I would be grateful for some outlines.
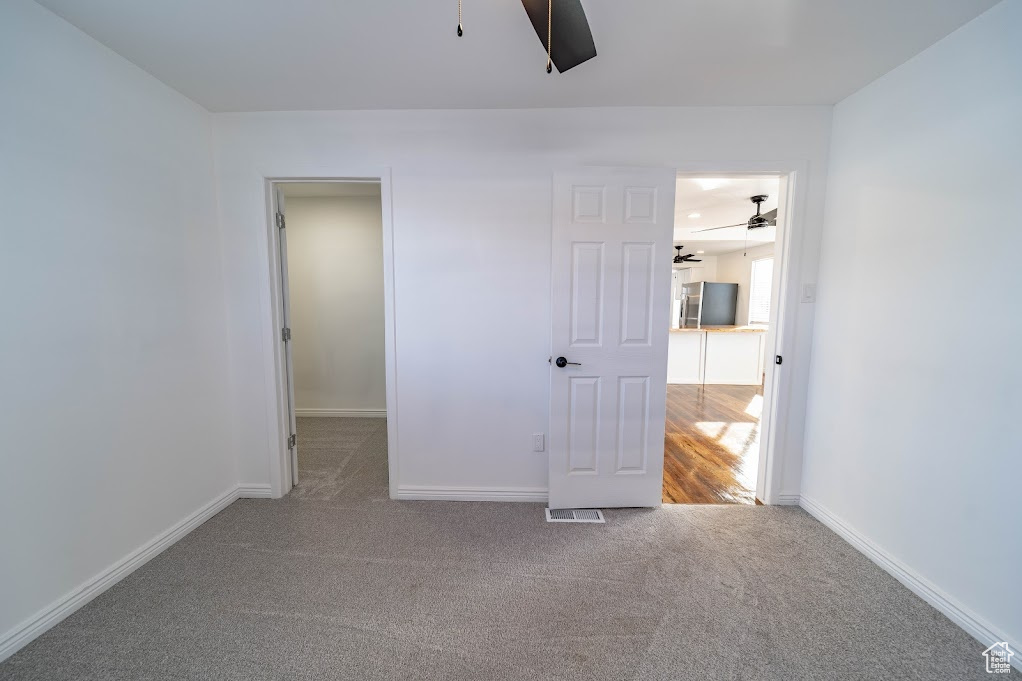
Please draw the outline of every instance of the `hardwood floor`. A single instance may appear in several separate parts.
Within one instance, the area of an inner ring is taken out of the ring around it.
[[[759,449],[759,423],[762,400],[762,386],[708,385],[668,385],[663,503],[755,503],[755,487]]]

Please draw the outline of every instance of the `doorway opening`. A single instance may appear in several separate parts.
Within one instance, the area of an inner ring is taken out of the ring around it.
[[[783,252],[780,247],[787,210],[787,182],[785,176],[760,174],[715,176],[678,175],[676,190],[674,236],[675,254],[671,282],[671,304],[667,372],[667,401],[664,452],[663,503],[720,503],[755,504],[763,497],[766,433],[774,415],[770,408],[776,342],[779,319],[777,300]]]
[[[282,331],[278,340],[281,399],[289,486],[301,495],[329,496],[358,485],[367,493],[387,495],[388,463],[387,453],[389,360],[388,303],[389,298],[386,218],[380,179],[320,181],[279,181],[271,183],[279,295],[275,307]]]

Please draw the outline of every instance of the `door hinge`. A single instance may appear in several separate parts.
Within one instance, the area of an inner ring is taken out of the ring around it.
[[[275,215],[275,222],[278,229],[285,229],[285,217],[283,213],[277,212]]]
[[[288,440],[288,449],[292,449],[296,446],[297,442],[297,434],[291,434]]]
[[[291,329],[286,327],[282,329],[281,337],[283,342],[289,342],[291,339]]]
[[[783,359],[781,355],[776,355],[775,358],[775,364],[777,365],[781,365],[783,361]]]

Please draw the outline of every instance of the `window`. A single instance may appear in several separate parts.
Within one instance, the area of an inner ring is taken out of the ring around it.
[[[772,278],[774,261],[773,257],[752,260],[750,283],[749,324],[769,324],[770,315]]]

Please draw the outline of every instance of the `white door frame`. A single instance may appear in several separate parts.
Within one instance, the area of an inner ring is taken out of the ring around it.
[[[806,179],[808,175],[808,162],[800,160],[771,162],[685,163],[678,166],[678,177],[739,177],[743,175],[776,175],[786,187],[784,193],[783,220],[778,221],[775,245],[776,270],[772,287],[770,330],[773,337],[773,354],[785,357],[785,362],[778,368],[772,356],[765,358],[764,408],[760,421],[760,447],[755,497],[767,505],[791,503],[781,495],[785,458],[778,452],[787,435],[786,420],[778,418],[778,414],[791,414],[791,365],[794,358],[791,354],[797,333],[798,306],[790,303],[798,301],[798,285],[805,278],[800,251],[795,249],[794,244],[800,244],[806,217]]]
[[[394,251],[391,170],[378,168],[345,176],[314,177],[304,176],[298,177],[274,176],[264,177],[264,192],[266,200],[266,233],[270,288],[270,304],[272,323],[272,347],[275,383],[266,412],[276,416],[268,420],[267,428],[269,441],[271,496],[277,498],[289,493],[292,476],[290,451],[286,443],[290,433],[290,421],[286,366],[286,353],[280,331],[283,327],[283,296],[280,265],[280,242],[275,220],[275,187],[282,184],[315,182],[320,183],[335,182],[339,183],[380,182],[383,237],[383,250],[386,395],[388,446],[389,488],[391,498],[396,498],[399,465],[398,454],[398,409],[396,379],[395,297],[394,274]]]

